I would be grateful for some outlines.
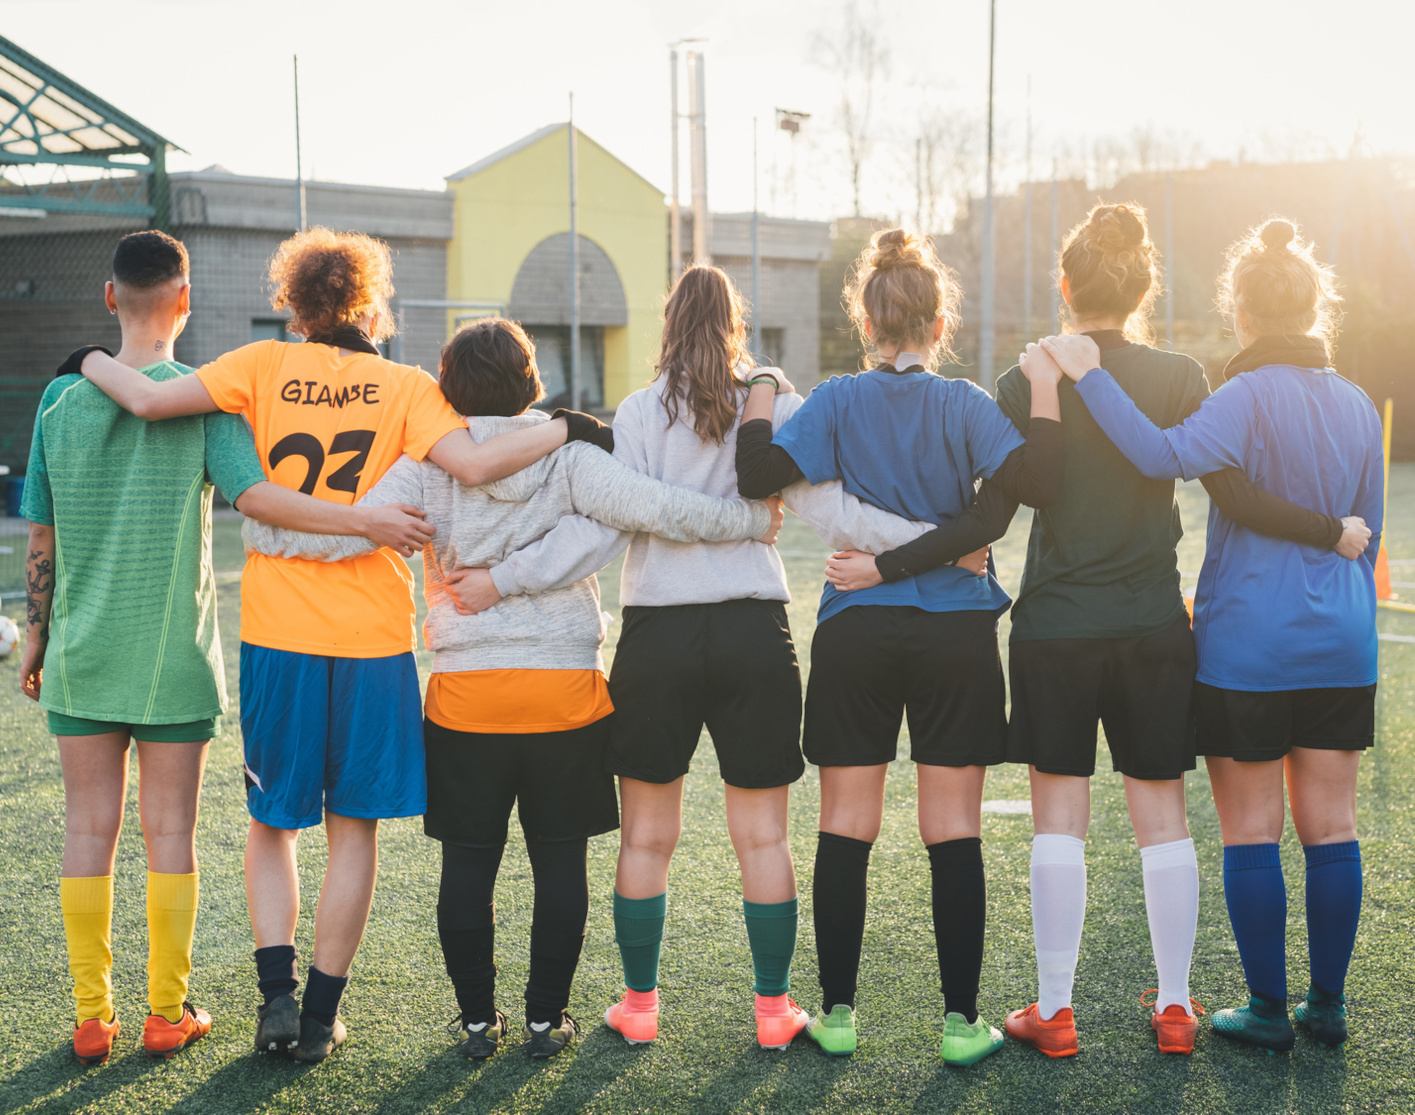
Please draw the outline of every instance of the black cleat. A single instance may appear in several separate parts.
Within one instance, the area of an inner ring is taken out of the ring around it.
[[[483,1060],[491,1057],[499,1050],[508,1028],[507,1019],[503,1013],[496,1009],[494,1023],[483,1022],[474,1024],[467,1024],[463,1015],[456,1016],[448,1026],[449,1032],[455,1033],[461,1030],[466,1036],[458,1045],[459,1051],[467,1058],[473,1060]]]
[[[577,1033],[577,1025],[568,1013],[562,1013],[562,1023],[557,1027],[548,1022],[526,1024],[524,1031],[523,1049],[534,1059],[547,1059],[556,1055],[569,1045]]]
[[[287,1052],[300,1040],[300,1020],[299,1009],[292,995],[283,994],[258,1008],[258,1020],[255,1038],[255,1048],[258,1053]]]
[[[341,1019],[336,1016],[331,1026],[327,1026],[308,1013],[301,1011],[299,1040],[290,1051],[296,1060],[307,1063],[320,1063],[343,1043],[347,1036],[347,1030]]]

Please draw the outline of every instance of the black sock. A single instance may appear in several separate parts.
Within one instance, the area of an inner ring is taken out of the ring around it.
[[[525,995],[527,1023],[549,1023],[560,1026],[583,946],[589,901],[586,863],[587,839],[552,842],[526,842],[534,877],[534,909],[531,936],[530,972]]]
[[[494,888],[504,847],[470,847],[443,843],[442,868],[437,910],[438,929],[447,971],[465,1024],[495,1023],[495,982],[497,971],[494,962],[495,915]]]
[[[986,917],[986,890],[980,838],[963,838],[928,845],[932,879],[932,909],[945,1012],[962,1014],[970,1024],[977,1021],[977,1003],[983,954]]]
[[[254,955],[258,973],[258,986],[266,1005],[281,995],[292,994],[298,985],[296,967],[297,951],[293,945],[277,945],[256,949]]]
[[[866,912],[867,874],[872,843],[822,831],[818,835],[813,884],[813,910],[823,1007],[827,1013],[838,1003],[854,1007]]]
[[[310,1015],[326,1026],[332,1026],[339,1009],[340,1001],[349,981],[349,977],[337,977],[326,974],[312,965],[309,970],[301,1006],[302,1013]]]

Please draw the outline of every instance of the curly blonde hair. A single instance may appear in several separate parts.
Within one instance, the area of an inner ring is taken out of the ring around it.
[[[1333,356],[1340,316],[1340,302],[1333,268],[1315,260],[1313,243],[1303,239],[1294,223],[1282,218],[1274,218],[1251,230],[1227,250],[1227,266],[1219,281],[1218,308],[1232,320],[1241,308],[1248,316],[1257,335],[1313,335],[1324,341],[1329,361]]]
[[[1073,322],[1079,315],[1124,318],[1124,333],[1128,341],[1153,344],[1155,337],[1150,320],[1160,287],[1157,250],[1149,236],[1145,208],[1133,203],[1099,204],[1091,209],[1084,220],[1071,229],[1064,240],[1059,259],[1060,273],[1068,281],[1070,294],[1069,312]]]
[[[385,340],[394,335],[397,329],[388,305],[393,293],[391,252],[385,243],[361,233],[336,232],[324,227],[313,227],[282,242],[269,263],[269,278],[273,287],[271,306],[277,312],[288,308],[293,316],[288,328],[307,337],[326,335],[341,326],[353,324],[366,317],[374,317],[373,340]]]
[[[878,231],[856,261],[843,291],[843,304],[871,361],[877,358],[880,345],[897,346],[929,338],[936,322],[942,320],[945,326],[933,361],[955,359],[950,346],[959,324],[962,293],[953,273],[939,261],[932,240],[901,228]]]

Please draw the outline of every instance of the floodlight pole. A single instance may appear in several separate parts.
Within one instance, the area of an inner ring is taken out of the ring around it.
[[[752,351],[755,358],[760,361],[763,353],[761,340],[760,305],[760,263],[758,169],[758,121],[755,115],[753,121],[753,201],[752,224],[752,300],[751,319],[752,329]]]
[[[1173,257],[1174,249],[1173,220],[1173,175],[1170,171],[1166,174],[1165,187],[1165,265],[1166,295],[1166,339],[1168,347],[1172,350],[1174,346],[1174,266]]]
[[[306,190],[302,172],[302,157],[300,125],[298,64],[298,55],[293,55],[294,81],[294,105],[297,171],[297,192],[298,230],[302,232],[306,230],[307,224]]]
[[[982,258],[980,330],[979,347],[979,384],[990,393],[994,390],[994,307],[995,251],[993,176],[994,138],[994,77],[996,0],[990,0],[989,66],[988,76],[987,142]]]
[[[1023,309],[1024,331],[1030,339],[1033,324],[1033,224],[1032,151],[1032,122],[1030,102],[1031,78],[1029,73],[1027,80],[1026,139],[1025,156],[1025,181],[1024,252],[1024,304]]]
[[[570,257],[570,371],[569,381],[571,409],[578,409],[580,405],[581,388],[580,381],[580,300],[578,254],[577,209],[578,176],[576,132],[573,115],[573,91],[569,95],[568,151],[569,167]]]
[[[679,171],[679,155],[678,52],[675,44],[670,50],[670,90],[671,146],[670,249],[670,283],[676,283],[682,271],[682,258]]]
[[[1050,247],[1049,260],[1056,261],[1059,249],[1059,189],[1056,159],[1053,160],[1050,195]],[[1049,330],[1059,329],[1059,294],[1056,283],[1051,283],[1050,288],[1050,317]]]

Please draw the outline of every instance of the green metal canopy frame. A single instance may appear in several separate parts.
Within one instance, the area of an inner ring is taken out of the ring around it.
[[[0,36],[0,176],[10,167],[55,166],[55,176],[42,184],[0,177],[0,185],[11,187],[0,194],[0,207],[148,218],[154,228],[170,229],[171,198],[166,166],[166,152],[183,150],[8,40]],[[74,179],[56,168],[78,167],[100,172]]]

